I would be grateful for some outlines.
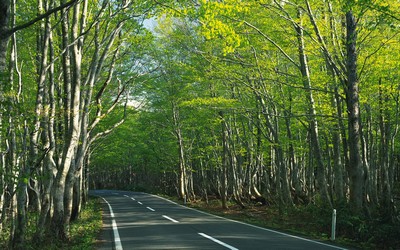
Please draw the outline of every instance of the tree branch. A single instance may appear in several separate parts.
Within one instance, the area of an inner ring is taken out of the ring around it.
[[[281,52],[284,56],[285,57],[294,65],[299,68],[299,65],[291,58],[289,54],[284,51],[282,47],[281,47],[273,40],[267,35],[264,33],[258,28],[252,24],[246,21],[243,21],[244,24],[249,27],[253,29],[268,41]]]
[[[3,38],[11,36],[13,34],[18,31],[29,27],[41,20],[48,17],[52,14],[70,6],[79,1],[80,0],[72,0],[70,1],[52,9],[51,9],[44,13],[40,15],[30,21],[16,26],[8,30],[7,30],[2,34],[0,36]]]

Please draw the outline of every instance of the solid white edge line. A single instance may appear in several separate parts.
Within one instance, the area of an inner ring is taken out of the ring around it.
[[[347,248],[340,247],[332,245],[317,241],[289,234],[281,232],[266,228],[261,227],[243,222],[238,221],[226,218],[212,214],[201,211],[190,207],[184,206],[160,196],[157,195],[144,193],[142,191],[142,194],[146,194],[152,196],[162,199],[171,203],[187,209],[193,210],[200,213],[225,220],[249,226],[255,228],[274,233],[293,238],[301,240],[310,242],[335,249],[342,250],[347,250]]]
[[[176,220],[169,217],[165,215],[163,215],[161,216],[175,223],[179,223],[180,222]]]
[[[239,249],[232,246],[223,242],[208,235],[203,233],[197,233],[200,235],[223,246],[229,249],[234,250],[239,250]]]
[[[154,212],[155,210],[154,209],[150,207],[145,207],[148,209]]]
[[[110,211],[110,215],[112,219],[112,225],[114,236],[115,249],[118,250],[123,250],[122,243],[121,245],[121,240],[119,234],[117,224],[115,220],[113,210],[111,206],[107,200],[105,198],[101,197],[106,203],[108,206]]]

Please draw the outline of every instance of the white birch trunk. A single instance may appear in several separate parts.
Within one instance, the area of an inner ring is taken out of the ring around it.
[[[76,148],[78,145],[80,133],[80,128],[79,124],[80,118],[80,113],[81,77],[82,45],[82,38],[80,38],[78,42],[74,43],[72,51],[73,64],[74,64],[73,78],[71,86],[71,111],[68,124],[68,133],[66,136],[66,143],[64,147],[62,161],[56,177],[53,190],[54,208],[54,212],[52,220],[52,228],[54,231],[56,238],[65,239],[69,237],[69,217],[65,215],[65,211],[71,208],[64,208],[64,199],[70,197],[65,197],[65,192],[67,176],[75,157]],[[73,14],[72,41],[78,39],[80,9],[80,5],[79,3],[74,6]],[[69,204],[68,199],[67,202]]]

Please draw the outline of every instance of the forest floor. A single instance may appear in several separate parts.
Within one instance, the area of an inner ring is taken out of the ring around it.
[[[280,207],[257,204],[246,204],[245,209],[235,203],[229,204],[229,209],[223,209],[219,200],[213,199],[207,202],[200,200],[193,201],[187,204],[190,207],[216,215],[223,217],[282,232],[306,238],[310,238],[331,244],[343,246],[343,247],[353,249],[377,249],[377,246],[372,244],[359,242],[353,240],[339,235],[334,242],[330,241],[331,233],[331,228],[326,221],[326,218],[321,219],[315,209],[311,208],[298,208],[294,207],[283,211],[278,208]]]

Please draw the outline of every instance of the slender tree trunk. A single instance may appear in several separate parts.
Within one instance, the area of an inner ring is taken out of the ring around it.
[[[6,215],[6,204],[5,200],[6,184],[4,176],[5,176],[4,173],[6,171],[0,171],[0,233],[3,233],[3,225]],[[5,155],[4,157],[2,152],[1,154],[0,163],[0,167],[1,169],[5,169]],[[0,128],[1,130],[1,125]],[[1,143],[1,139],[0,141]]]
[[[1,157],[0,162],[0,233],[2,232],[3,224],[7,219],[7,206],[10,202],[3,199],[8,198],[6,194],[7,190],[7,181],[5,177],[8,175],[12,176],[13,168],[17,168],[14,155],[16,154],[16,150],[12,150],[15,145],[15,135],[13,113],[13,100],[9,100],[7,112],[0,112],[0,153]],[[16,53],[15,36],[12,37],[13,46],[12,46],[10,55],[8,55],[8,42],[10,37],[5,37],[1,35],[9,27],[9,19],[10,9],[16,9],[11,6],[10,7],[11,1],[0,1],[0,110],[4,111],[3,103],[5,103],[6,98],[3,94],[8,88],[12,88],[13,80],[13,73],[15,65]],[[3,135],[3,131],[7,130],[3,126],[3,119],[8,117],[9,121],[9,131]],[[12,19],[11,23],[13,23],[14,18],[10,18]],[[11,137],[11,146],[9,142]],[[10,59],[9,65],[8,63],[8,59]],[[7,116],[3,113],[9,114]]]
[[[14,190],[14,185],[12,185],[11,192],[15,192],[15,198],[13,197],[13,205],[15,205],[16,211],[15,215],[16,217],[14,224],[11,240],[11,244],[14,248],[19,249],[23,247],[26,232],[27,220],[26,216],[27,208],[27,189],[25,184],[21,184],[21,179],[17,177],[18,181],[16,190]],[[15,116],[17,116],[14,106],[17,104],[15,96],[8,96],[8,105],[7,114],[8,118],[7,145],[8,149],[6,167],[6,173],[12,174],[8,176],[13,176],[15,171],[19,171],[18,176],[22,176],[26,173],[25,162],[20,169],[17,168],[21,165],[18,163],[17,156],[16,121]],[[14,76],[16,66],[17,54],[16,37],[14,33],[11,37],[11,45],[10,59],[8,73],[9,73],[7,91],[13,92],[14,90],[15,81]],[[15,13],[15,2],[13,2],[11,6],[11,13]],[[16,21],[12,16],[11,22],[12,24]],[[24,182],[28,179],[25,175]],[[23,191],[22,195],[20,191]]]
[[[243,179],[243,172],[242,168],[241,163],[238,159],[239,156],[236,154],[237,150],[236,149],[238,143],[236,143],[236,138],[240,138],[238,126],[234,120],[232,125],[227,124],[228,138],[228,144],[227,142],[229,156],[229,160],[231,172],[231,177],[232,181],[231,181],[233,196],[237,204],[243,208],[245,207],[242,201],[242,193],[243,185],[242,187]],[[234,129],[235,135],[232,130],[232,126]],[[233,114],[233,119],[235,119],[235,114]]]
[[[222,170],[221,183],[221,196],[222,208],[224,209],[228,209],[227,201],[228,191],[228,166],[229,162],[228,143],[228,132],[226,127],[226,123],[223,111],[219,111],[219,115],[221,119],[222,141],[223,150],[222,153],[222,167],[221,172]]]
[[[0,103],[3,103],[4,94],[4,87],[7,81],[7,50],[9,38],[8,36],[3,36],[9,25],[10,0],[0,0]],[[5,194],[5,189],[6,185],[4,177],[4,172],[0,170],[0,234],[3,228],[3,223],[6,218],[6,214],[5,207],[6,203],[4,202]],[[0,161],[0,168],[4,170],[6,163],[5,157],[6,155],[6,149],[3,145],[3,138],[4,140],[3,131],[3,115],[0,111],[0,153],[1,157]],[[0,109],[3,110],[2,104],[0,104]]]
[[[300,21],[299,25],[295,26],[297,34],[298,44],[299,59],[300,63],[300,69],[307,98],[309,107],[308,113],[310,117],[309,120],[311,140],[313,151],[317,166],[317,172],[318,188],[321,195],[322,199],[332,205],[330,199],[327,187],[326,176],[321,147],[319,139],[318,122],[317,124],[316,114],[315,103],[312,90],[309,69],[307,59],[305,52],[304,37],[303,33],[302,20],[302,15],[300,10],[298,10],[298,17]]]
[[[45,109],[44,113],[45,115],[45,126],[43,129],[44,146],[48,151],[44,160],[43,175],[43,188],[41,202],[42,201],[40,215],[38,221],[36,234],[39,239],[42,238],[45,232],[47,220],[50,214],[50,210],[52,202],[51,192],[53,185],[55,175],[57,171],[56,164],[54,158],[56,148],[55,127],[56,108],[55,91],[54,63],[52,63],[49,68],[49,76],[48,91],[46,91],[46,98],[49,105],[49,109]],[[54,49],[50,22],[46,22],[46,30],[48,30],[49,48],[49,57],[50,61],[54,61]],[[50,7],[55,3],[51,3]]]
[[[70,41],[69,27],[70,23],[69,21],[70,11],[64,11],[61,17],[61,37],[62,41],[60,50],[65,52],[62,55],[63,83],[64,93],[63,91],[64,117],[64,123],[63,125],[64,129],[63,133],[65,138],[67,135],[69,130],[69,126],[71,111],[70,113],[71,107],[71,81],[72,83],[71,74],[71,50],[69,45]],[[62,155],[59,159],[58,165],[61,165]],[[65,3],[65,0],[62,0],[62,3]]]
[[[79,101],[73,105],[79,105],[79,115],[78,122],[76,125],[78,129],[78,138],[79,144],[75,145],[74,154],[74,159],[72,159],[68,174],[66,180],[64,206],[64,221],[68,228],[70,222],[78,217],[81,207],[81,181],[84,156],[86,152],[88,143],[88,120],[89,110],[88,106],[91,100],[92,91],[97,68],[94,67],[98,62],[98,51],[99,49],[96,43],[95,50],[87,80],[83,83],[81,69],[82,58],[84,38],[82,37],[78,38],[79,34],[83,34],[86,28],[86,24],[88,1],[84,0],[79,7],[74,9],[73,26],[73,35],[74,39],[78,39],[77,46],[74,46],[73,50],[74,68],[73,79],[80,86],[82,85],[87,91],[80,91]],[[69,228],[65,231],[69,232]],[[82,11],[80,8],[82,5]]]
[[[367,180],[366,187],[366,191],[369,198],[368,202],[369,202],[376,207],[379,203],[378,198],[378,170],[377,168],[379,163],[377,161],[376,144],[374,125],[373,118],[370,105],[366,104],[365,106],[366,114],[366,120],[364,128],[365,128],[366,140],[366,144],[368,144],[368,157],[370,160],[370,165],[368,177],[365,179]]]
[[[179,159],[179,171],[180,169],[179,178],[179,194],[182,199],[184,199],[188,198],[187,195],[187,174],[184,146],[184,143],[181,128],[179,113],[178,107],[177,107],[176,103],[172,103],[173,120],[174,122],[175,133],[178,145]]]
[[[265,121],[271,135],[271,139],[273,143],[271,157],[271,165],[276,165],[276,172],[275,181],[278,197],[280,207],[282,212],[283,206],[292,205],[293,202],[290,191],[290,187],[288,179],[288,174],[286,165],[284,161],[284,154],[280,140],[279,133],[279,129],[278,122],[276,116],[269,115],[269,113],[273,114],[277,114],[277,111],[275,107],[268,109],[262,97],[258,95],[257,98],[259,102],[262,109],[262,113],[264,114]]]
[[[380,137],[379,160],[381,172],[382,193],[380,194],[381,200],[381,205],[385,213],[386,218],[389,219],[392,217],[392,206],[391,202],[392,198],[392,189],[389,176],[390,162],[389,155],[390,157],[390,145],[389,147],[391,141],[390,137],[391,131],[390,132],[391,125],[390,113],[387,110],[386,106],[388,101],[381,89],[381,84],[382,78],[379,81],[380,90],[379,88],[379,119]]]
[[[35,110],[35,119],[32,133],[31,134],[30,141],[29,160],[27,164],[22,164],[20,171],[20,176],[17,189],[17,204],[18,208],[16,229],[12,243],[13,247],[17,249],[23,247],[26,229],[27,221],[28,184],[30,180],[31,171],[37,169],[40,165],[38,154],[39,140],[44,99],[45,91],[46,70],[48,63],[48,56],[49,42],[48,37],[49,31],[46,27],[43,37],[38,37],[38,56],[39,61],[38,70],[39,75],[38,80],[38,85]],[[38,0],[38,12],[43,8],[42,2]],[[37,194],[35,203],[40,210],[39,197]]]
[[[288,161],[290,172],[291,179],[291,183],[290,186],[293,191],[293,188],[296,195],[295,200],[295,201],[300,202],[301,200],[300,196],[303,196],[302,191],[302,189],[300,184],[299,167],[297,163],[296,165],[296,159],[295,152],[293,144],[293,140],[294,140],[291,127],[292,104],[292,96],[290,91],[289,94],[289,102],[288,106],[285,111],[285,124],[287,137],[289,141],[288,150]]]
[[[74,45],[72,50],[74,70],[73,73],[73,78],[71,90],[71,102],[70,119],[68,125],[68,133],[66,137],[66,143],[63,152],[63,158],[55,180],[53,191],[54,207],[54,214],[52,220],[52,228],[56,237],[60,239],[67,239],[69,236],[69,215],[65,214],[64,199],[67,198],[72,198],[72,196],[65,197],[65,193],[66,183],[68,174],[75,157],[76,148],[78,144],[80,133],[80,113],[81,77],[82,47],[82,38],[78,39],[79,22],[80,18],[80,5],[79,3],[74,6],[74,11],[72,29],[72,40],[79,39]],[[65,204],[71,204],[68,199]],[[68,212],[71,208],[67,208]]]
[[[344,181],[345,176],[344,175],[344,165],[343,160],[346,156],[342,158],[341,143],[343,139],[341,131],[342,131],[343,127],[340,96],[339,96],[337,87],[335,87],[334,90],[335,95],[332,97],[333,109],[334,107],[337,111],[338,120],[337,123],[333,129],[332,133],[333,147],[333,151],[334,173],[334,182],[335,194],[336,198],[339,202],[344,200],[345,196]],[[347,154],[347,145],[343,147],[344,154]]]

